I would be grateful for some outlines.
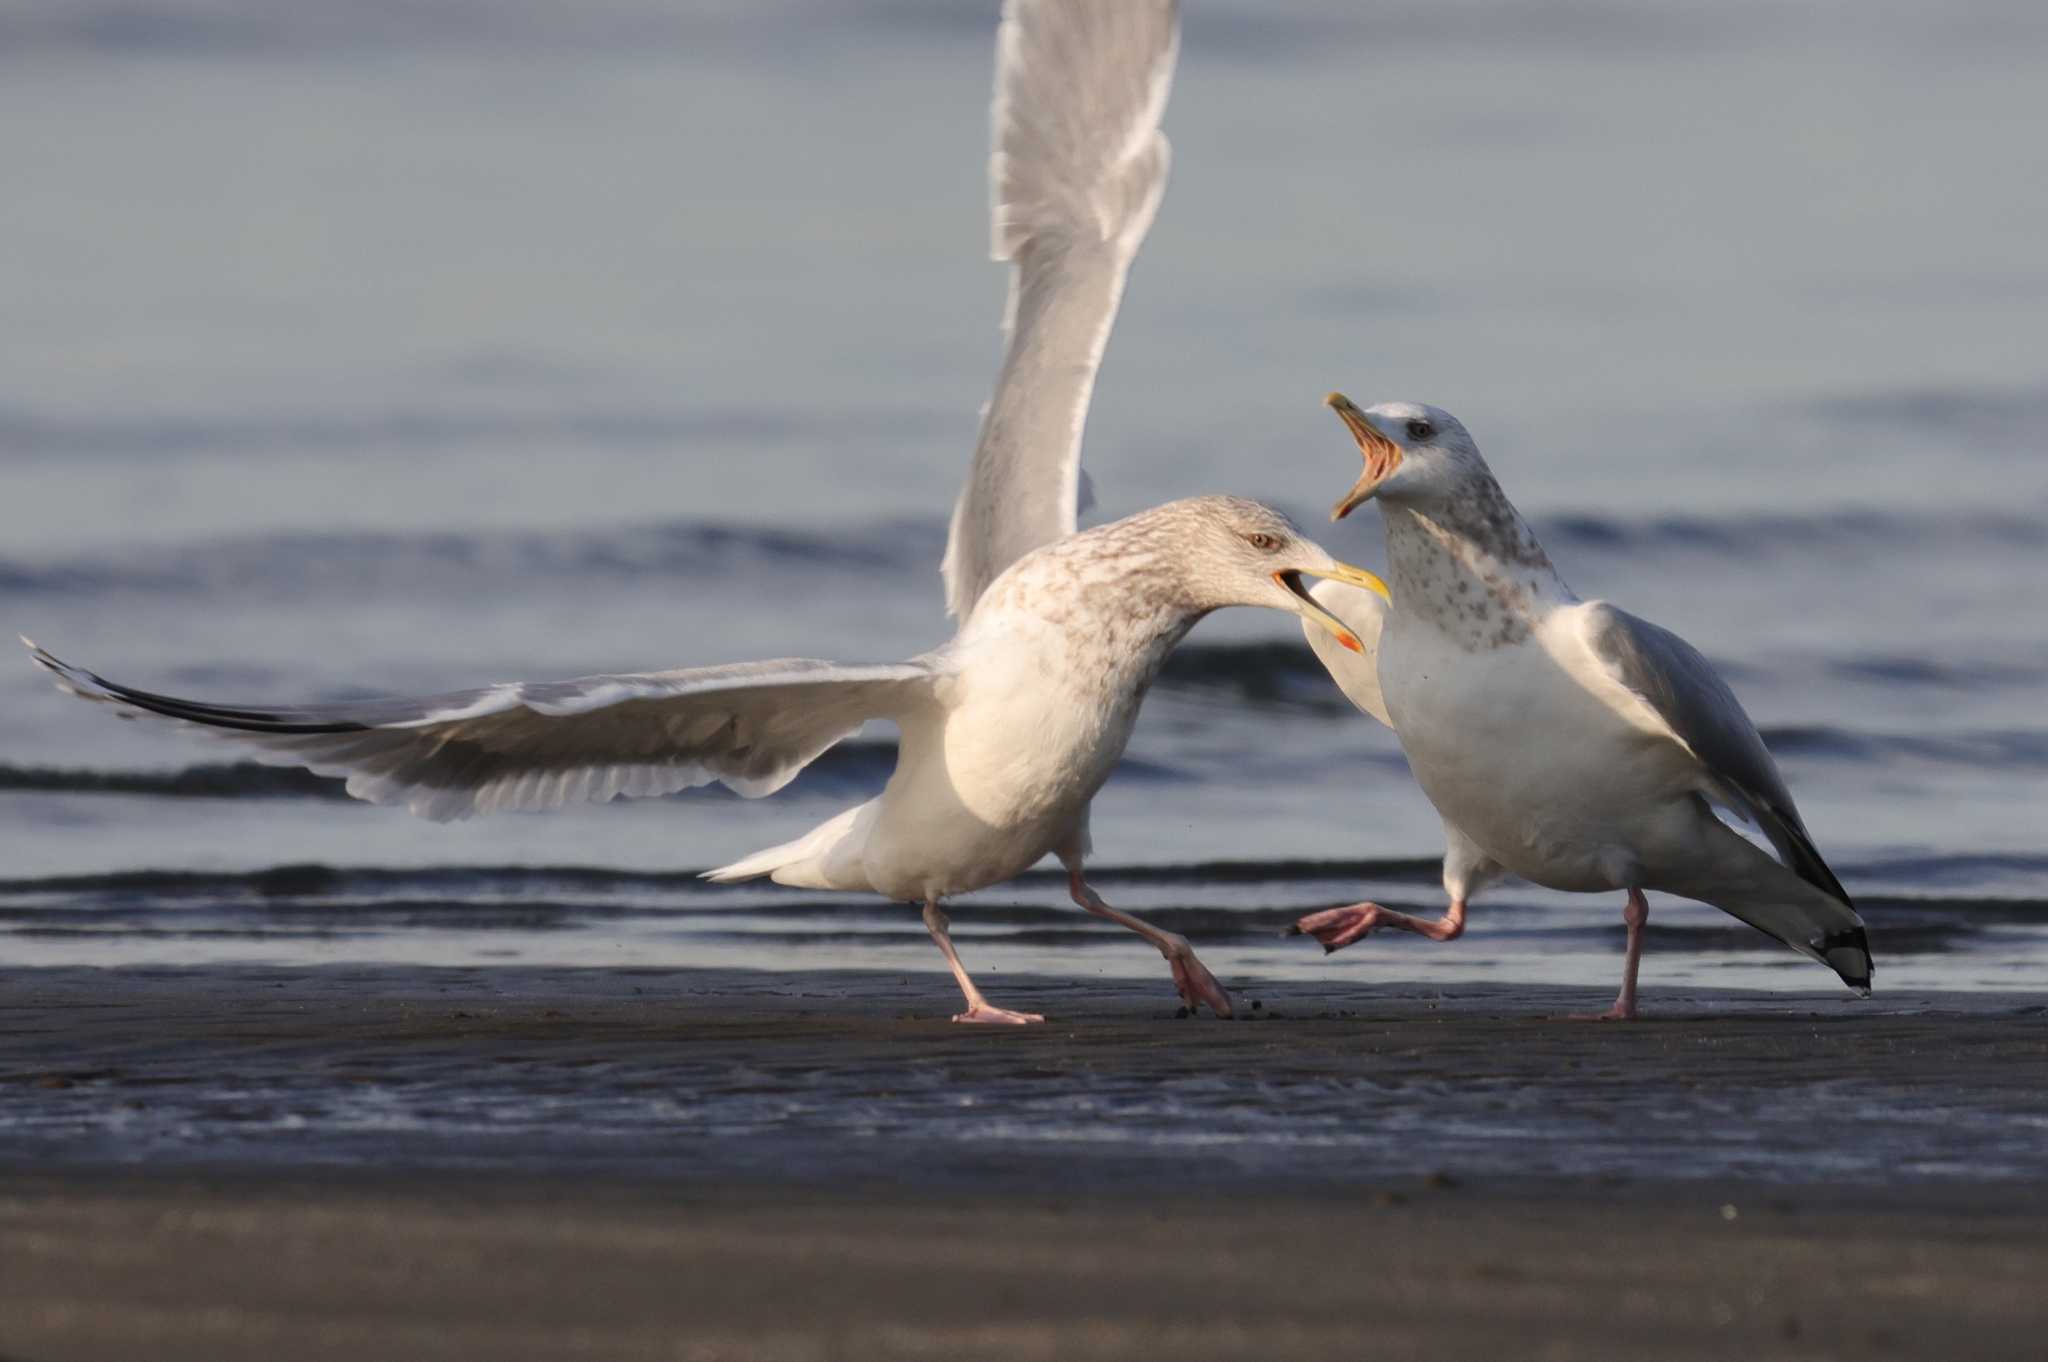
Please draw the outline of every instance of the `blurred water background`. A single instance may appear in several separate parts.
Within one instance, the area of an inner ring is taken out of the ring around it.
[[[946,637],[935,564],[996,360],[1004,274],[986,261],[985,121],[995,4],[926,0],[440,0],[407,7],[283,0],[0,1],[0,623],[131,684],[220,700],[327,698],[783,655],[895,660]],[[1726,670],[1785,767],[1816,837],[1872,920],[1880,987],[2037,988],[2048,975],[2048,609],[2041,597],[2047,535],[2048,9],[2011,0],[1856,3],[1191,0],[1173,105],[1174,177],[1109,350],[1086,446],[1104,518],[1188,493],[1236,490],[1317,521],[1356,464],[1320,393],[1435,401],[1463,415],[1574,586],[1678,628]],[[937,967],[913,913],[766,887],[701,887],[688,873],[793,835],[880,787],[891,735],[878,729],[764,803],[717,794],[434,827],[58,696],[22,659],[0,671],[0,949],[17,965],[396,962]],[[1281,616],[1238,611],[1202,625],[1147,708],[1127,765],[1096,802],[1095,838],[1110,897],[1197,937],[1225,976],[1613,983],[1619,903],[1501,887],[1456,947],[1376,941],[1331,960],[1271,932],[1300,909],[1361,896],[1432,906],[1439,828],[1388,733],[1347,708]],[[1153,952],[1076,914],[1049,878],[964,899],[955,918],[977,970],[1159,975]],[[1837,992],[1834,981],[1709,908],[1660,906],[1644,980]],[[1381,561],[1376,515],[1315,532],[1342,558]]]

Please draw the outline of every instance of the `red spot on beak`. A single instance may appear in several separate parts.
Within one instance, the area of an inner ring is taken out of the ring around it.
[[[1338,633],[1336,637],[1340,645],[1353,652],[1363,654],[1362,643],[1353,635],[1349,633]]]

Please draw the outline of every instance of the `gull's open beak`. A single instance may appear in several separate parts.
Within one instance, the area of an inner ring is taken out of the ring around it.
[[[1298,600],[1298,613],[1320,625],[1331,633],[1345,649],[1362,654],[1364,649],[1356,634],[1314,600],[1301,581],[1305,574],[1343,582],[1368,590],[1390,601],[1390,593],[1384,582],[1376,575],[1366,570],[1332,560],[1321,566],[1279,571],[1273,574],[1274,581]]]
[[[1363,411],[1341,393],[1333,392],[1326,395],[1325,404],[1335,411],[1356,440],[1365,463],[1364,472],[1347,494],[1333,507],[1332,520],[1340,520],[1373,495],[1380,484],[1398,468],[1403,458],[1400,447],[1374,427]]]

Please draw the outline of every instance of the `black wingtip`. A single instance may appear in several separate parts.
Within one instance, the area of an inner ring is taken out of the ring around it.
[[[1783,832],[1787,863],[1794,872],[1810,884],[1853,910],[1854,905],[1846,889],[1827,864],[1796,813],[1786,808],[1771,808],[1766,811]]]
[[[89,670],[66,664],[22,635],[22,641],[32,649],[32,661],[58,677],[58,686],[86,699],[107,702],[185,722],[252,733],[286,736],[333,734],[367,731],[368,726],[354,721],[307,722],[285,713],[255,708],[221,706],[153,693],[113,682]]]
[[[1846,986],[1865,997],[1871,994],[1874,965],[1869,949],[1866,930],[1862,925],[1832,930],[1814,944],[1824,961],[1835,970]]]

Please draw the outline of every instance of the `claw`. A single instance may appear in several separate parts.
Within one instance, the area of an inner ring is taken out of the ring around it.
[[[1169,957],[1176,988],[1192,1014],[1198,1009],[1198,1004],[1206,1004],[1219,1019],[1231,1019],[1234,1015],[1234,1004],[1228,993],[1190,950],[1185,955]]]
[[[1352,944],[1370,934],[1380,923],[1381,910],[1372,904],[1326,910],[1304,916],[1295,923],[1292,933],[1313,936],[1323,946],[1325,955]]]
[[[956,1023],[1006,1025],[1021,1025],[1043,1023],[1045,1019],[1043,1015],[1015,1011],[986,1004],[972,1006],[968,1011],[953,1016],[951,1020]]]

